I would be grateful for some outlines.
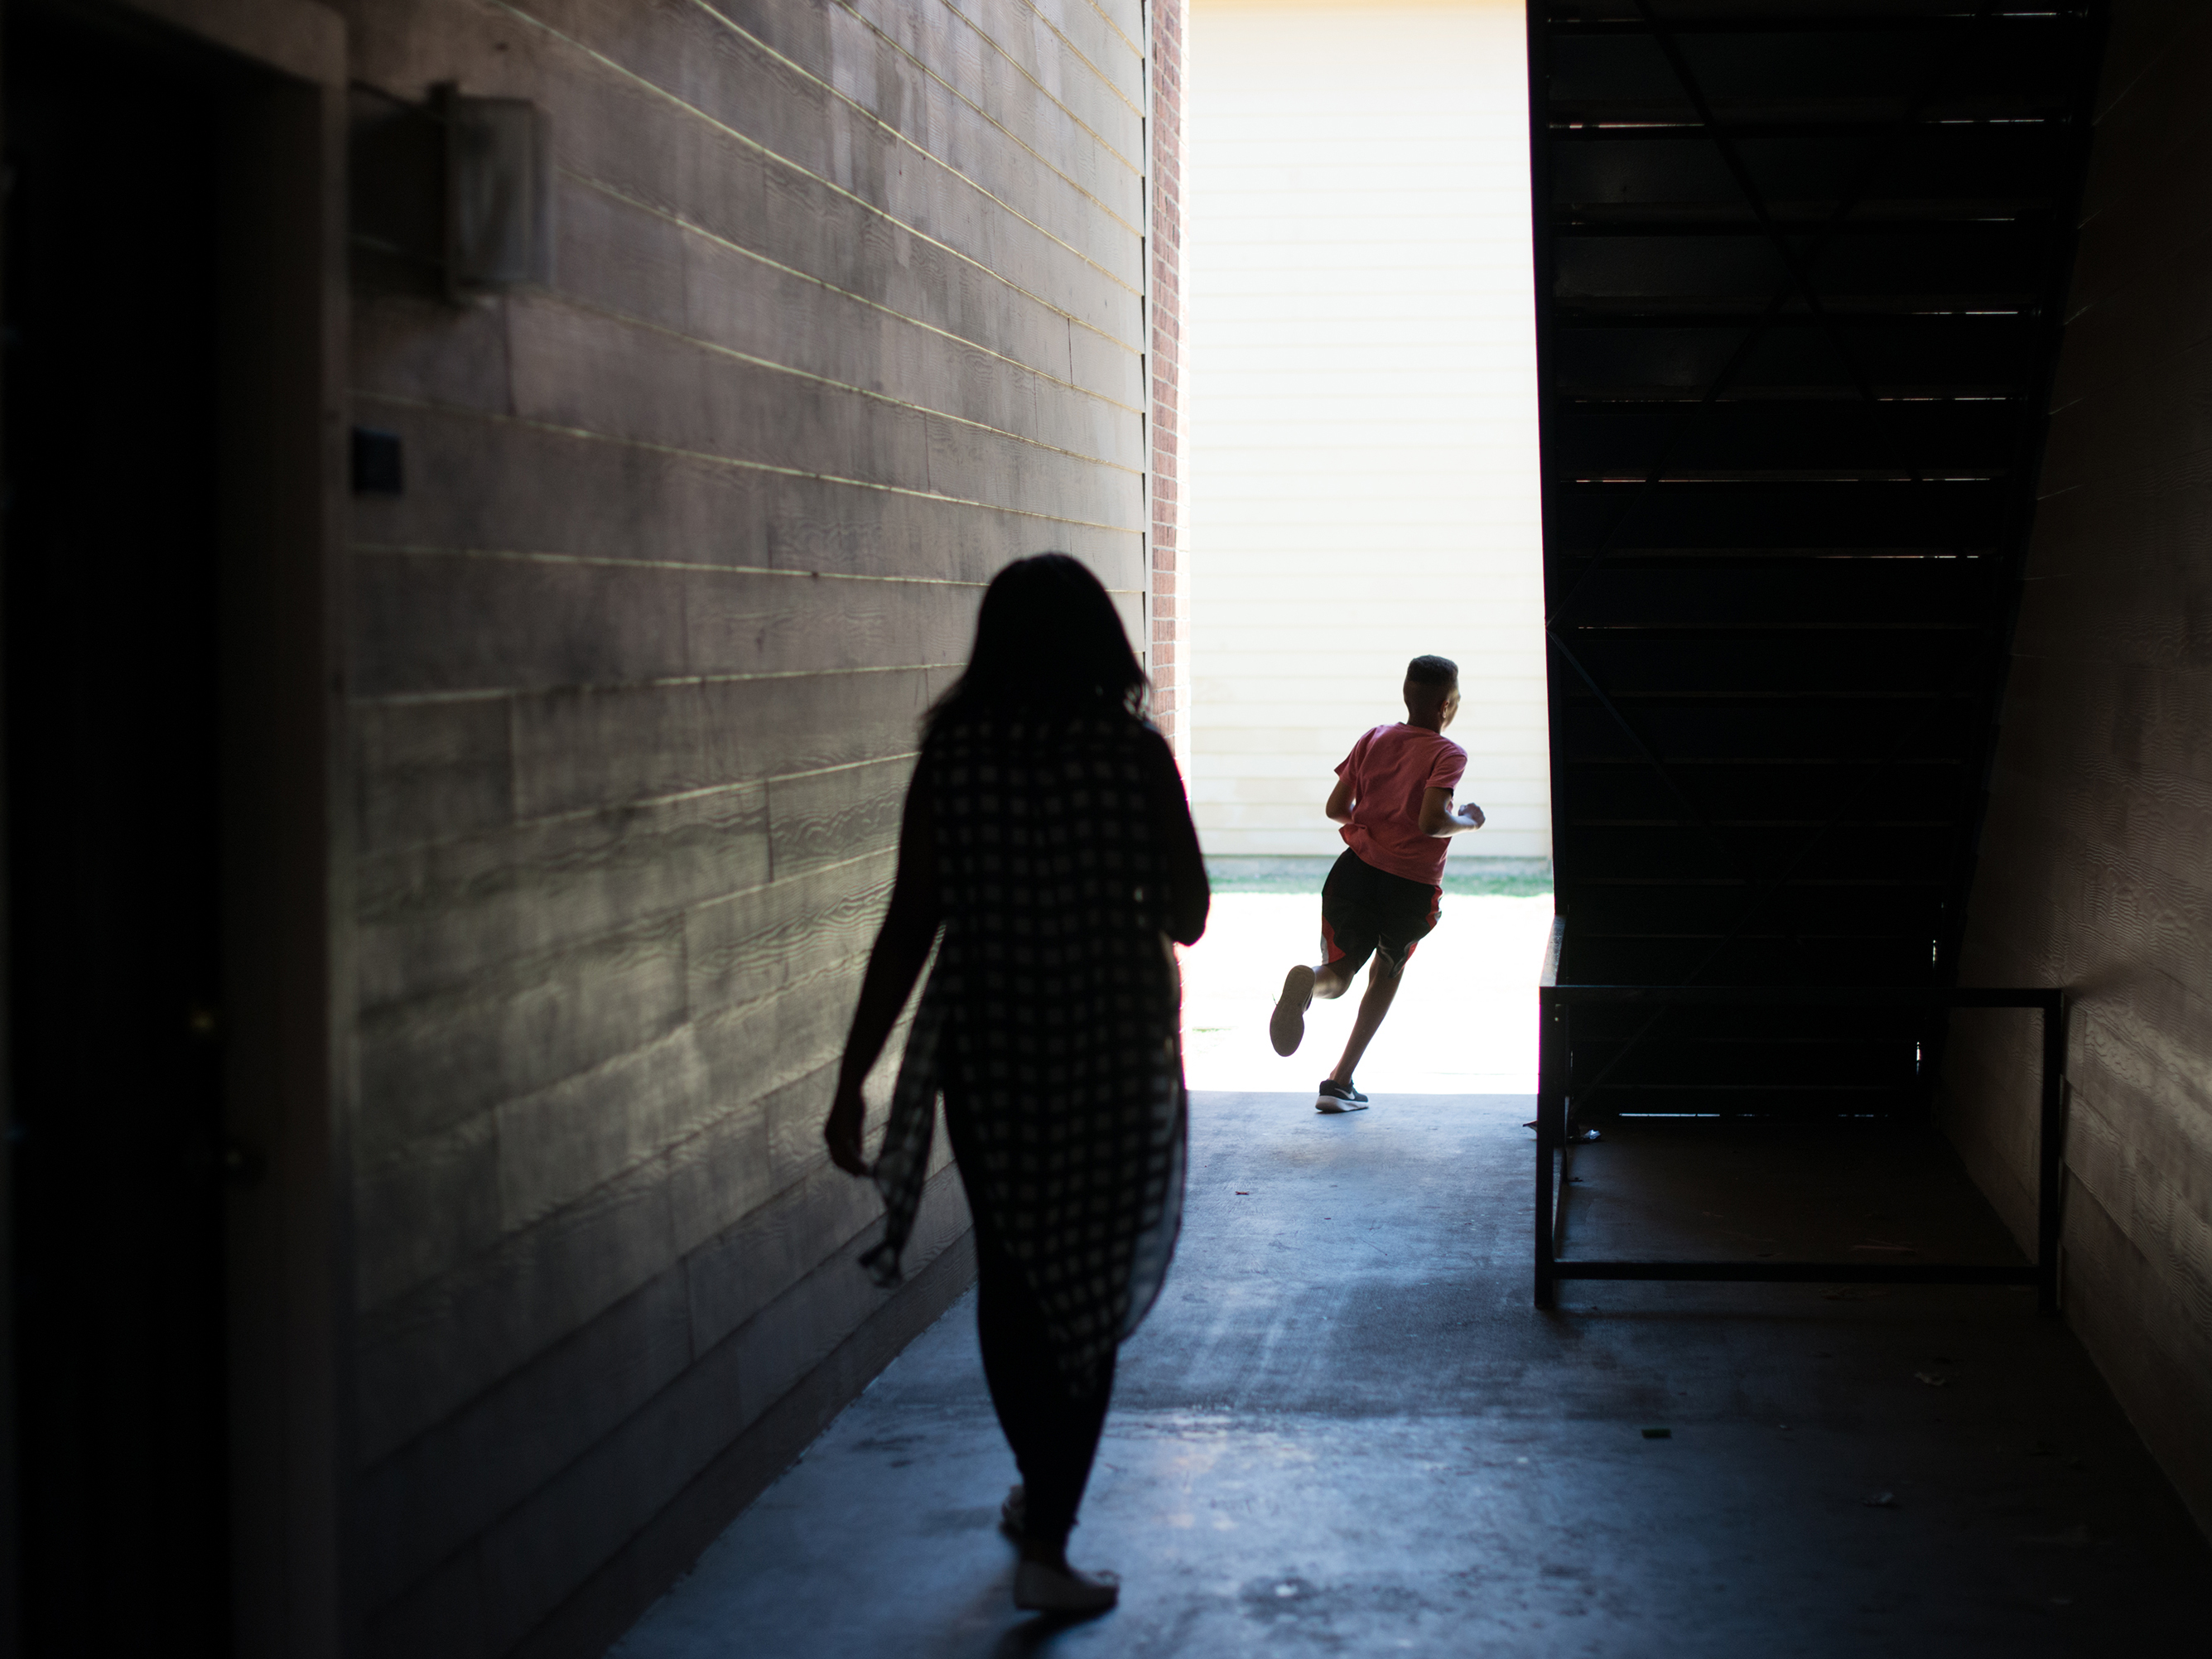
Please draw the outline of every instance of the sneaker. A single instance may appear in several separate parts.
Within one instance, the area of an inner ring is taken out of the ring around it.
[[[1310,966],[1301,965],[1291,968],[1286,975],[1270,1021],[1270,1040],[1277,1054],[1287,1057],[1296,1052],[1303,1039],[1304,1014],[1312,999],[1316,973]]]
[[[1350,1085],[1336,1083],[1333,1079],[1324,1079],[1318,1086],[1316,1109],[1323,1113],[1334,1114],[1365,1109],[1370,1103],[1368,1097]]]

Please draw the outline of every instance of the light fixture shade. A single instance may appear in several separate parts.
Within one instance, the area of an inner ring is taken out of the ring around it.
[[[436,88],[437,106],[445,124],[446,271],[448,289],[457,300],[550,281],[552,259],[550,161],[545,113],[525,100],[463,96],[450,85]]]

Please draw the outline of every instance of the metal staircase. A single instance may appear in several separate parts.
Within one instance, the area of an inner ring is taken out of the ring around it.
[[[2103,17],[2099,7],[2021,0],[1531,0],[1528,25],[1556,891],[1565,924],[1563,983],[1939,988],[1953,982],[2069,274]],[[1908,1116],[1923,1109],[1940,1009],[1593,1006],[1575,1031],[1569,1090],[1580,1111]]]

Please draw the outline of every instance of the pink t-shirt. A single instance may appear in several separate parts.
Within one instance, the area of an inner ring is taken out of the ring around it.
[[[1424,834],[1419,828],[1419,813],[1427,788],[1455,789],[1467,766],[1466,751],[1438,732],[1402,723],[1378,726],[1360,737],[1335,773],[1352,784],[1355,802],[1352,822],[1341,827],[1342,839],[1363,862],[1391,874],[1433,885],[1440,883],[1449,848],[1449,839]]]

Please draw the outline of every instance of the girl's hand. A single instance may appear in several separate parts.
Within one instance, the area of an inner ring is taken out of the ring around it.
[[[858,1177],[869,1175],[869,1165],[861,1152],[866,1109],[859,1080],[848,1080],[841,1076],[823,1128],[823,1137],[834,1164],[840,1169]]]

